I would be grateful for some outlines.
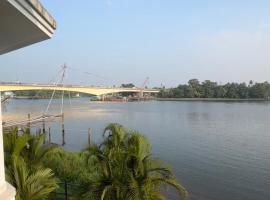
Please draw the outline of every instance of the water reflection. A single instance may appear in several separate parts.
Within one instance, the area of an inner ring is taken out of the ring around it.
[[[71,107],[68,102],[64,105],[67,148],[78,150],[86,146],[88,127],[93,129],[93,139],[97,141],[101,140],[101,134],[105,125],[111,122],[116,122],[145,133],[150,140],[153,146],[154,155],[172,164],[177,176],[187,187],[191,194],[191,199],[224,200],[237,200],[241,199],[250,200],[270,200],[270,171],[268,167],[270,163],[270,103],[250,103],[202,102],[145,102],[123,103],[101,103],[91,102],[87,99],[79,99],[72,101]],[[4,113],[4,120],[25,119],[29,112],[34,116],[42,113],[48,102],[44,100],[12,100],[6,107]],[[51,124],[54,142],[61,142],[60,124],[56,122]],[[53,102],[51,110],[54,114],[60,112],[60,100]],[[177,199],[174,195],[170,193],[170,199]]]

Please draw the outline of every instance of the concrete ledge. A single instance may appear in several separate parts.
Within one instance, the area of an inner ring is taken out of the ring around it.
[[[56,29],[56,21],[54,19],[49,13],[42,5],[38,0],[27,0],[27,1],[41,16],[51,25],[53,29]]]
[[[6,183],[6,185],[4,187],[0,192],[0,199],[3,200],[15,200],[16,193],[15,188],[8,183]]]
[[[56,28],[56,23],[52,16],[48,13],[46,9],[40,4],[38,0],[0,0],[0,25],[1,29],[0,34],[0,55],[29,45],[38,42],[51,38]]]
[[[56,23],[52,16],[51,16],[38,0],[6,0],[12,5],[33,23],[37,26],[48,35],[51,37],[52,34],[56,28]]]

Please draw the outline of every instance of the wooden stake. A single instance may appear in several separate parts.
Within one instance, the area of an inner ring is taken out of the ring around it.
[[[46,116],[43,116],[42,124],[43,124],[42,128],[43,126],[42,130],[42,134],[45,134],[45,130],[46,132],[45,127],[45,118],[44,117]]]
[[[28,117],[28,128],[31,133],[30,128],[31,130],[31,116],[29,112]]]
[[[64,121],[64,112],[62,115],[62,145],[64,146],[66,144],[65,139],[65,134]]]
[[[49,137],[48,135],[49,139],[48,137],[49,142],[48,140],[49,144],[51,144],[51,127],[49,127],[48,132]]]
[[[91,128],[89,128],[88,131],[88,145],[90,148],[91,144]]]

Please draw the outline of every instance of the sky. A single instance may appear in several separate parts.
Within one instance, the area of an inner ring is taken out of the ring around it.
[[[55,33],[51,39],[0,56],[0,64],[1,70],[0,81],[16,81],[32,83],[49,83],[65,62],[68,67],[65,83],[70,84],[111,86],[131,82],[138,86],[142,85],[145,79],[149,76],[149,86],[161,86],[172,87],[186,82],[194,77],[201,81],[209,79],[221,83],[229,82],[270,81],[270,0],[264,0],[117,0],[40,0],[56,20],[58,26]]]

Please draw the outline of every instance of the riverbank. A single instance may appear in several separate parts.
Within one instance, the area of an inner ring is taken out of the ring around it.
[[[136,99],[132,99],[128,100],[129,99],[124,100],[120,99],[114,100],[105,100],[103,101],[112,102],[116,101],[119,102],[125,102],[130,101],[128,102],[139,101],[153,100],[160,101],[202,101],[221,102],[253,102],[251,101],[258,102],[270,102],[270,99],[260,98],[255,98],[241,99],[223,98],[151,98],[149,99],[140,100]],[[21,96],[12,97],[15,99],[49,99],[51,98],[47,98],[43,97],[44,98],[39,97]],[[77,99],[81,97],[71,97],[72,98]],[[62,99],[59,97],[54,97],[57,99]]]
[[[33,100],[34,99],[38,100],[43,99],[49,99],[52,97],[43,97],[29,96],[14,96],[16,97],[12,97],[12,99],[29,99]],[[57,97],[59,96],[55,97],[53,98],[55,99],[62,99],[62,97]],[[81,98],[82,97],[69,97],[73,99]],[[68,97],[63,97],[66,98],[70,98]]]
[[[237,102],[242,101],[240,102],[249,101],[270,101],[270,99],[258,98],[241,99],[222,98],[157,98],[154,100],[161,101],[213,101],[211,102],[216,101],[225,102],[223,101]]]

